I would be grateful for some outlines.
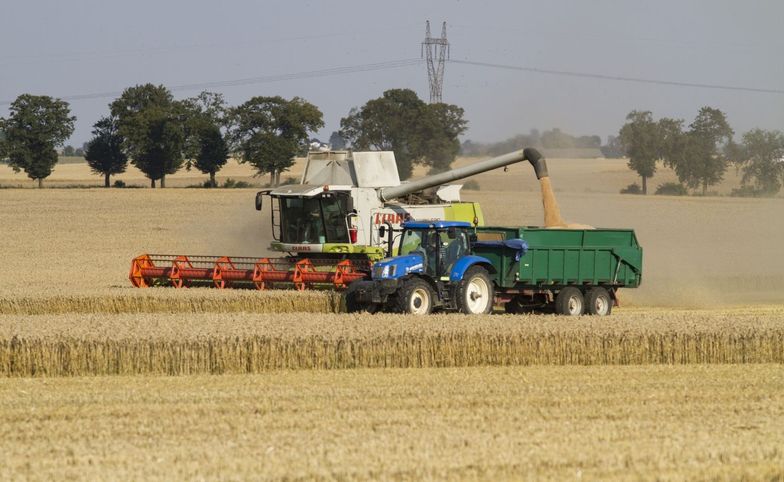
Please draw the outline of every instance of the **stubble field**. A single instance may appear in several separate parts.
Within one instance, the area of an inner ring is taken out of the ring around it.
[[[254,211],[252,189],[204,190],[0,189],[4,259],[0,266],[0,394],[2,478],[49,478],[53,473],[82,478],[511,478],[772,478],[784,476],[782,363],[784,359],[784,259],[779,252],[784,235],[784,199],[690,198],[623,196],[617,190],[635,180],[621,160],[549,160],[554,185],[565,219],[598,227],[633,227],[645,249],[643,288],[621,292],[622,305],[610,319],[563,320],[552,316],[436,316],[424,321],[393,315],[362,317],[337,314],[340,300],[327,294],[205,290],[133,289],[127,279],[130,258],[144,252],[261,256],[266,254],[268,218]],[[464,199],[481,201],[488,224],[537,225],[542,217],[538,186],[528,164],[477,176],[481,190],[464,192]],[[81,164],[58,166],[61,185],[97,182]],[[255,181],[244,166],[234,166],[230,177]],[[168,185],[198,184],[200,177],[183,175]],[[728,193],[736,181],[731,172],[717,192]],[[0,184],[13,184],[12,174],[0,172]],[[672,175],[664,171],[654,185]]]

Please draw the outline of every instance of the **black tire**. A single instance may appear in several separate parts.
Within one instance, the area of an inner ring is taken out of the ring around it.
[[[486,269],[480,266],[473,266],[467,270],[462,279],[457,285],[455,291],[455,300],[458,311],[467,314],[487,314],[492,312],[494,301],[494,286]]]
[[[358,301],[357,290],[361,287],[363,283],[369,283],[364,280],[359,280],[350,284],[344,293],[345,304],[347,313],[353,313],[366,312],[372,314],[376,313],[379,307],[374,303],[366,303]]]
[[[611,314],[613,301],[608,291],[602,287],[591,288],[585,296],[586,306],[586,314],[598,316],[607,316]]]
[[[559,291],[555,299],[555,311],[557,314],[571,316],[579,316],[583,314],[585,310],[585,299],[581,291],[575,287],[566,287]]]
[[[417,277],[413,277],[405,281],[398,290],[395,299],[394,308],[396,312],[418,315],[426,315],[431,313],[433,309],[435,295],[433,290],[429,283],[422,279]]]

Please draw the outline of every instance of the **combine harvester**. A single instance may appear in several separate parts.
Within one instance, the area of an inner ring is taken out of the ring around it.
[[[252,258],[242,257],[144,254],[133,259],[129,278],[134,286],[170,285],[175,287],[208,286],[219,288],[294,288],[300,290],[314,287],[343,289],[355,280],[369,279],[372,265],[386,256],[389,249],[397,246],[398,240],[392,235],[405,222],[411,220],[446,221],[463,221],[474,227],[485,225],[479,203],[460,201],[460,186],[446,184],[480,173],[528,160],[539,173],[543,158],[537,150],[528,148],[407,183],[401,183],[393,152],[315,152],[309,154],[301,183],[260,191],[256,197],[256,209],[261,211],[266,197],[270,206],[273,241],[269,249],[286,254],[279,257]]]

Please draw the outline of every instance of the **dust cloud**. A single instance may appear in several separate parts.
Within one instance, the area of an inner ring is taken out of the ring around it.
[[[240,257],[263,257],[276,254],[268,249],[272,240],[270,210],[268,205],[263,206],[262,212],[257,211],[254,205],[255,191],[245,190],[226,190],[222,192],[215,191],[214,196],[220,199],[220,203],[202,211],[199,215],[183,221],[178,231],[178,235],[190,240],[189,254]]]
[[[747,199],[724,196],[702,197],[639,196],[618,194],[619,189],[635,180],[634,173],[628,170],[625,160],[547,159],[558,205],[568,217],[599,228],[633,229],[643,250],[643,283],[639,289],[622,289],[619,294],[622,306],[705,308],[784,303],[784,198]],[[541,226],[543,198],[541,185],[526,167],[508,172],[491,172],[476,177],[481,184],[494,188],[464,194],[465,200],[481,202],[486,224],[500,226]],[[730,173],[717,190],[727,193],[740,182],[735,173]],[[662,176],[658,173],[653,185],[671,180],[671,173]]]

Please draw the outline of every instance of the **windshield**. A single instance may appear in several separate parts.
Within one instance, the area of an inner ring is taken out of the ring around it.
[[[423,257],[425,266],[428,272],[435,274],[438,260],[438,269],[443,273],[449,272],[453,264],[468,252],[468,241],[466,231],[453,229],[441,230],[405,230],[402,237],[399,251],[399,255],[417,254]]]
[[[399,251],[399,255],[417,254],[423,257],[423,261],[427,272],[431,273],[435,273],[439,249],[439,236],[437,232],[432,230],[405,230],[402,237]]]
[[[349,238],[346,218],[347,210],[347,200],[345,196],[331,195],[316,197],[280,197],[281,235],[281,242],[294,244],[307,243],[320,244],[327,243],[349,243]]]

